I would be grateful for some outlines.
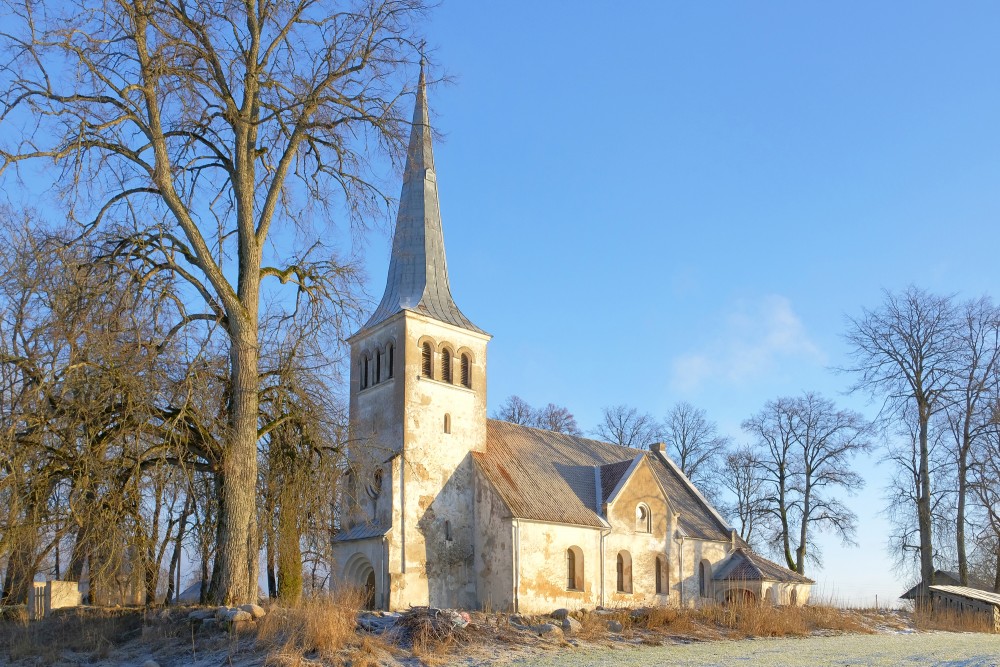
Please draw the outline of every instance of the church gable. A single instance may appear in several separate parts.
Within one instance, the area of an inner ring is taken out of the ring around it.
[[[623,475],[610,496],[604,502],[604,514],[613,531],[628,533],[649,534],[661,539],[668,536],[672,513],[669,501],[646,455],[639,455],[630,463],[627,473]]]

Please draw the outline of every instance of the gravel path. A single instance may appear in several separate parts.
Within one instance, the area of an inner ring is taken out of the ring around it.
[[[924,667],[934,665],[954,667],[1000,667],[1000,635],[964,633],[931,632],[927,633],[891,634],[701,642],[683,645],[651,647],[563,650],[556,654],[540,655],[512,660],[509,665],[529,665],[533,667],[601,667],[606,666],[635,667],[688,666],[711,667],[755,667],[761,665],[814,667],[825,666],[885,666]]]

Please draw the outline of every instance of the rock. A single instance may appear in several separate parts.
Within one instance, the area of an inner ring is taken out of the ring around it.
[[[558,627],[550,623],[541,624],[532,626],[531,627],[532,632],[536,633],[539,637],[557,640],[561,640],[563,636],[562,630]]]
[[[526,623],[523,617],[519,614],[511,614],[508,619],[511,624],[519,626],[525,626]]]
[[[615,620],[608,620],[607,623],[607,628],[609,632],[617,633],[623,631],[623,626],[619,621]]]
[[[216,630],[219,625],[217,619],[213,617],[203,619],[199,627],[200,631],[207,631]]]
[[[568,617],[562,620],[562,630],[564,634],[574,634],[578,632],[582,629],[582,623],[573,617]]]
[[[229,607],[221,606],[216,609],[215,614],[215,618],[221,621],[226,619],[230,611]]]
[[[250,612],[239,609],[230,609],[228,612],[224,620],[233,623],[239,623],[253,621],[254,617]]]
[[[256,604],[246,604],[239,607],[240,610],[250,613],[254,619],[259,619],[266,615],[266,610],[262,607]]]
[[[569,610],[565,608],[557,609],[550,614],[551,617],[558,620],[562,620],[566,619],[569,615]]]
[[[150,659],[143,662],[141,667],[160,667],[158,663],[154,660]]]
[[[216,610],[206,609],[197,609],[189,613],[187,617],[189,621],[203,621],[207,619],[214,618],[216,614]]]

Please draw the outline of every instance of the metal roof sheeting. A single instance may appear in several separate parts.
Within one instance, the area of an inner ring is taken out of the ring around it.
[[[929,588],[933,591],[938,591],[979,601],[988,603],[1000,607],[1000,593],[960,586],[940,585],[931,585]]]

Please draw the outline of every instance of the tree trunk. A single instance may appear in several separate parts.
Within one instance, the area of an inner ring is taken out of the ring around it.
[[[178,532],[176,537],[169,568],[168,579],[168,587],[164,601],[165,605],[171,603],[180,593],[179,573],[180,569],[180,561],[182,550],[183,540],[188,519],[191,512],[191,495],[189,492],[186,496],[178,526]]]
[[[961,586],[968,586],[968,566],[965,541],[966,505],[968,466],[967,460],[968,456],[968,447],[963,443],[960,452],[958,470],[958,497],[957,501],[956,534],[957,557],[960,582]],[[967,433],[965,443],[969,442]]]
[[[925,587],[934,584],[933,575],[934,571],[932,537],[931,492],[929,465],[928,426],[930,415],[930,406],[923,404],[919,406],[920,492],[917,499],[918,525],[920,544],[921,577]]]
[[[278,541],[278,597],[283,603],[294,604],[300,600],[303,592],[303,574],[300,541],[299,510],[297,494],[294,483],[286,483],[281,486],[277,533]]]
[[[259,396],[256,295],[240,300],[245,304],[254,304],[253,312],[233,318],[237,322],[231,324],[230,377],[231,387],[230,422],[223,452],[221,492],[219,496],[218,539],[209,597],[213,603],[236,605],[256,602],[258,589],[259,553],[256,516],[258,416]]]

